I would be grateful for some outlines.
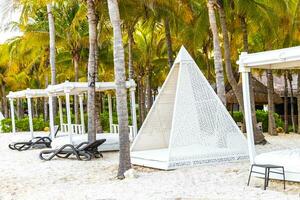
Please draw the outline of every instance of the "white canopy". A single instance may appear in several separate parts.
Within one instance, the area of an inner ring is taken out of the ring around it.
[[[68,121],[67,127],[69,134],[70,138],[70,142],[72,142],[72,131],[71,116],[70,99],[70,95],[79,95],[79,99],[81,120],[81,133],[85,132],[84,124],[83,105],[83,94],[88,91],[88,82],[71,82],[67,81],[60,84],[54,85],[50,85],[45,89],[29,89],[14,92],[10,91],[7,97],[10,101],[10,105],[12,122],[12,132],[15,133],[16,132],[15,123],[14,110],[14,106],[13,99],[27,98],[30,131],[33,138],[33,124],[31,104],[31,98],[45,97],[49,98],[49,109],[50,129],[52,137],[53,139],[54,135],[54,126],[53,105],[52,98],[56,96],[56,97],[65,96],[66,98],[67,121]],[[131,106],[132,124],[133,122],[134,135],[136,135],[137,131],[136,113],[135,104],[135,89],[136,85],[133,79],[125,82],[126,88],[130,90]],[[117,86],[116,86],[115,82],[96,82],[95,87],[96,91],[115,90]],[[113,124],[112,115],[111,98],[109,94],[109,115],[110,127],[112,130],[112,122]],[[61,129],[63,126],[62,107],[61,98],[58,98],[59,104],[59,111]]]
[[[77,95],[88,91],[88,83],[86,82],[71,82],[67,81],[56,85],[50,85],[45,89],[29,89],[13,92],[11,90],[7,96],[7,98],[11,99],[24,98],[48,97],[50,93],[53,96],[64,96],[67,92],[71,95]],[[112,90],[116,89],[116,85],[115,82],[96,82],[95,89],[96,87],[96,91],[99,91]],[[135,88],[136,86],[135,82],[132,80],[128,81],[126,81],[126,88]]]
[[[9,95],[8,93],[7,98],[11,99],[16,98],[21,98],[36,97],[34,98],[41,97],[47,97],[48,95],[47,91],[45,90],[47,89],[29,89],[28,87],[28,89],[20,91],[13,92],[9,92]]]
[[[294,47],[282,49],[249,54],[242,52],[237,63],[239,66],[239,70],[242,75],[243,92],[244,108],[244,112],[247,132],[248,146],[250,159],[251,163],[255,163],[256,159],[256,156],[254,140],[252,118],[250,97],[249,86],[249,74],[252,68],[269,69],[300,69],[300,46],[296,46],[298,47]],[[294,180],[300,181],[300,171],[297,172],[297,176],[293,171],[293,173],[286,171],[286,180]],[[269,164],[276,164],[269,161],[268,165]],[[280,155],[278,155],[278,156],[280,160]]]
[[[271,69],[282,69],[291,68],[295,69],[296,68],[300,68],[300,46],[295,47],[287,48],[282,49],[249,54],[245,52],[242,52],[237,63],[240,67],[243,66],[249,68]]]

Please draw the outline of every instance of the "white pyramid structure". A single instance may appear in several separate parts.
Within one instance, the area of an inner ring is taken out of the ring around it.
[[[239,129],[227,110],[220,100],[195,62],[183,46],[182,47],[161,89],[136,138],[133,143],[131,150],[131,160],[133,164],[162,169],[168,170],[177,168],[204,164],[248,159],[248,152],[246,139]]]

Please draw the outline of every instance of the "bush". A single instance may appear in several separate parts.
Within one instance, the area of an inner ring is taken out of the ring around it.
[[[234,111],[232,116],[235,122],[243,122],[243,116],[242,112],[238,111]]]
[[[34,131],[42,131],[47,130],[48,127],[49,129],[49,121],[45,122],[43,118],[39,117],[40,118],[33,118],[33,127]],[[26,117],[21,119],[16,119],[16,130],[19,131],[29,131],[29,119],[30,118]],[[109,122],[109,114],[106,110],[106,112],[101,113],[101,122],[103,129],[103,131],[108,132],[110,131]],[[12,132],[11,118],[9,118],[1,120],[1,124],[2,128],[2,132]],[[117,113],[113,111],[113,123],[117,125]],[[87,121],[88,117],[86,113],[84,116],[85,125],[86,131],[87,129]],[[60,124],[60,121],[59,116],[55,116],[55,124]],[[71,113],[71,119],[72,123],[75,123],[75,115]],[[63,123],[67,123],[67,117],[65,114],[63,117]],[[129,125],[131,125],[131,119],[129,116]],[[79,117],[79,124],[80,122],[80,115]]]
[[[26,132],[24,131],[29,131],[29,119],[30,118],[26,117],[21,119],[16,119],[15,123],[16,125],[16,131],[21,131]],[[47,124],[49,124],[48,122],[44,122],[43,118],[33,118],[33,127],[34,131],[44,131],[45,127],[50,126]],[[5,132],[12,132],[12,122],[10,118],[6,118],[8,119],[3,119],[1,122],[2,131]]]
[[[9,132],[13,132],[12,131],[11,123],[12,123],[10,118],[6,118],[6,119],[1,120],[1,126],[2,132],[7,132],[5,133]]]
[[[267,132],[268,130],[268,111],[260,110],[256,110],[257,123],[258,122],[262,122],[263,132]],[[234,111],[233,114],[233,119],[237,122],[243,122],[243,116],[242,112],[238,111]],[[274,115],[276,127],[283,127],[284,123],[280,117],[276,112]]]

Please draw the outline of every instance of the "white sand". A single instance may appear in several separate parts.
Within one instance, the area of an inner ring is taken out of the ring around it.
[[[252,177],[250,188],[246,186],[249,164],[247,161],[236,163],[232,163],[202,166],[193,168],[180,169],[172,171],[163,171],[138,167],[134,167],[139,177],[134,179],[126,179],[121,181],[114,178],[117,172],[118,156],[118,152],[108,153],[104,153],[104,158],[87,162],[83,161],[56,159],[49,162],[41,161],[38,157],[40,150],[30,150],[23,152],[12,151],[7,148],[8,143],[28,137],[28,134],[17,135],[7,134],[0,134],[0,200],[13,199],[31,200],[40,199],[133,199],[183,199],[187,198],[198,199],[220,199],[224,200],[241,199],[270,199],[274,200],[295,199],[300,199],[299,195],[300,191],[300,183],[287,182],[287,188],[284,192],[282,182],[278,181],[271,181],[269,186],[265,192],[262,188],[263,186],[263,179]],[[270,144],[256,147],[258,152],[265,152],[277,149],[282,149],[300,147],[300,135],[289,134],[291,135],[281,135],[277,137],[266,137]]]

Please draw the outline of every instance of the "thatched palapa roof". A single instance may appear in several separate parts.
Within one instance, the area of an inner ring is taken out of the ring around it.
[[[254,88],[255,103],[258,104],[267,104],[268,102],[268,95],[267,86],[266,86],[255,78],[252,77]],[[237,103],[237,100],[234,93],[232,89],[226,93],[226,99],[227,103],[231,104],[233,103]],[[273,96],[274,102],[274,104],[279,104],[283,103],[283,101],[281,97],[276,93],[274,93],[274,98]],[[239,91],[242,91],[242,84],[240,83],[239,82],[238,86],[241,90]]]

